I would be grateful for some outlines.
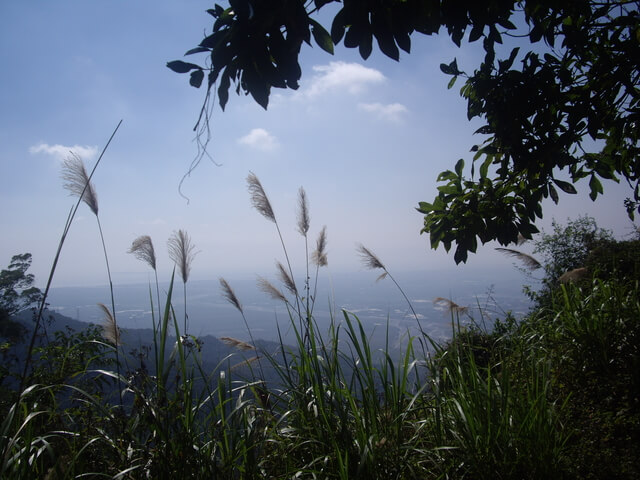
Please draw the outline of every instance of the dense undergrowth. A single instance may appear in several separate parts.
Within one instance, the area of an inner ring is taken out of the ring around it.
[[[400,355],[373,351],[366,332],[356,316],[345,311],[333,318],[328,328],[320,328],[313,317],[314,287],[309,267],[326,265],[324,228],[313,254],[308,255],[306,281],[298,287],[288,260],[277,268],[287,294],[263,279],[263,289],[286,304],[296,341],[290,346],[281,340],[278,352],[260,351],[248,329],[249,341],[230,339],[239,351],[212,370],[203,369],[197,340],[181,329],[181,320],[172,307],[174,280],[164,299],[150,292],[155,343],[136,359],[123,353],[114,313],[106,307],[107,335],[95,328],[82,332],[59,332],[29,352],[27,368],[3,369],[0,432],[0,478],[243,479],[263,478],[416,479],[491,479],[640,478],[636,455],[640,440],[640,298],[637,263],[637,242],[616,242],[616,248],[594,250],[588,278],[563,284],[550,281],[545,296],[525,318],[490,319],[482,310],[475,319],[469,312],[451,308],[452,339],[444,344],[435,343],[419,325]],[[260,212],[277,226],[274,213],[256,177],[249,178],[253,202]],[[235,306],[246,324],[242,305],[229,284],[222,279],[223,295]],[[360,247],[368,266],[390,273],[368,249]],[[299,229],[305,240],[309,227],[301,214]],[[12,345],[5,343],[2,350],[6,356]],[[307,207],[301,192],[301,209]],[[150,264],[150,256],[139,256]]]

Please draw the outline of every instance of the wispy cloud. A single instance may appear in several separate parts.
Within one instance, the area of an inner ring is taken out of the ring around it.
[[[57,160],[61,162],[65,160],[73,152],[84,160],[88,161],[94,158],[98,153],[98,146],[82,146],[80,145],[66,146],[58,144],[52,145],[44,143],[40,143],[29,148],[29,153],[34,154],[43,153],[52,156]]]
[[[319,65],[312,67],[316,74],[312,79],[310,85],[306,91],[306,95],[311,97],[319,95],[328,91],[345,91],[351,94],[356,94],[361,92],[365,89],[367,85],[383,83],[387,78],[378,70],[355,63],[348,63],[341,61],[336,62],[331,62],[327,65]]]
[[[168,223],[165,219],[158,217],[150,221],[143,221],[139,222],[140,225],[145,226],[163,226],[168,224]]]
[[[395,103],[384,105],[380,103],[360,103],[358,106],[359,109],[376,115],[380,119],[396,123],[401,121],[404,114],[408,113],[408,109],[403,104]]]
[[[246,135],[237,140],[239,144],[246,145],[252,148],[264,151],[272,151],[278,148],[279,144],[275,136],[271,135],[269,132],[262,128],[254,128]]]

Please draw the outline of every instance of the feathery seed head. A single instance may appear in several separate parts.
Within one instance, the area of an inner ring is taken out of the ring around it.
[[[297,288],[293,279],[285,268],[281,262],[276,262],[276,266],[278,271],[278,275],[280,279],[290,293],[297,296]]]
[[[128,252],[134,255],[138,259],[146,263],[154,270],[156,270],[156,257],[151,237],[147,235],[142,235],[134,240]]]
[[[363,245],[359,244],[357,248],[358,253],[361,257],[365,267],[369,269],[381,269],[386,271],[386,269],[382,262],[379,260],[377,256]]]
[[[190,274],[191,264],[197,252],[195,252],[195,245],[192,244],[189,236],[184,230],[178,230],[176,233],[175,231],[167,243],[168,246],[169,256],[175,263],[178,267],[184,283],[186,283]]]
[[[539,261],[530,255],[524,253],[513,249],[499,247],[494,249],[505,254],[506,255],[512,256],[519,260],[523,262],[525,268],[531,270],[535,270],[542,267]]]
[[[228,345],[243,351],[250,350],[255,350],[254,346],[246,342],[230,337],[219,337],[219,340]]]
[[[444,306],[447,313],[453,313],[460,314],[468,312],[468,307],[464,307],[460,306],[451,300],[443,297],[438,297],[433,300],[433,304],[440,304]]]
[[[287,300],[283,293],[270,282],[266,279],[262,277],[258,277],[257,284],[260,290],[261,290],[268,295],[273,299],[281,301],[287,303]]]
[[[328,265],[326,250],[327,241],[326,226],[324,226],[320,232],[317,239],[316,244],[316,248],[312,255],[312,259],[313,263],[319,267],[326,266]]]
[[[79,197],[86,203],[95,215],[98,215],[98,203],[97,196],[94,185],[91,183],[83,161],[77,154],[71,152],[69,157],[64,160],[61,177],[64,181],[64,188],[68,190],[71,195]]]
[[[300,186],[298,200],[297,222],[297,226],[298,230],[302,236],[306,237],[310,226],[310,219],[308,207],[308,203],[305,190]]]
[[[257,176],[251,171],[247,178],[248,188],[251,198],[252,205],[257,209],[259,213],[272,222],[276,223],[275,215],[272,208],[269,200]]]
[[[224,278],[220,278],[219,280],[224,297],[242,313],[243,313],[242,307],[235,293],[231,287],[228,283]]]
[[[562,275],[559,278],[560,283],[567,284],[565,283],[575,282],[586,278],[588,274],[588,270],[584,267],[580,267],[566,272]]]
[[[116,346],[120,345],[120,332],[116,324],[115,318],[109,308],[105,305],[99,302],[98,305],[103,312],[105,316],[102,327],[103,333],[102,333],[104,338],[111,343]]]

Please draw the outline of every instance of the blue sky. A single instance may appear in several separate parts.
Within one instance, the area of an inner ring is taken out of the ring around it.
[[[454,266],[452,255],[430,249],[427,235],[419,235],[423,219],[414,207],[435,197],[437,173],[453,166],[458,158],[470,159],[469,148],[480,140],[471,134],[478,125],[467,122],[465,102],[458,95],[459,85],[447,91],[448,78],[439,71],[438,64],[457,58],[461,69],[472,69],[479,60],[478,45],[456,47],[445,37],[413,38],[413,51],[396,62],[376,53],[365,63],[356,52],[339,48],[333,57],[316,48],[304,47],[301,57],[303,75],[299,91],[274,91],[266,113],[248,97],[232,94],[225,113],[216,107],[212,116],[209,152],[220,167],[205,159],[181,185],[188,202],[178,193],[178,185],[197,153],[193,129],[205,92],[188,86],[188,76],[174,73],[164,66],[198,44],[213,21],[204,11],[214,5],[208,1],[33,1],[0,2],[0,195],[1,209],[0,261],[4,267],[14,253],[32,252],[34,273],[41,284],[46,279],[68,211],[74,201],[62,187],[60,164],[72,149],[91,167],[120,118],[123,122],[94,177],[114,281],[120,284],[148,281],[148,268],[125,252],[137,236],[148,233],[155,243],[160,274],[168,276],[172,266],[166,252],[166,241],[174,230],[186,229],[199,251],[191,270],[194,280],[273,272],[274,260],[282,257],[275,228],[251,208],[245,180],[250,170],[257,174],[271,199],[295,265],[303,266],[304,244],[295,231],[296,193],[303,185],[311,202],[311,241],[325,224],[328,230],[329,269],[333,272],[362,270],[354,245],[360,241],[376,253],[391,271],[436,271]],[[82,206],[65,245],[53,286],[104,284],[106,279],[96,221],[89,209]],[[589,214],[620,237],[631,230],[621,200],[631,192],[625,185],[605,184],[606,197],[593,204],[586,195],[562,196],[559,206],[547,202],[541,227],[549,228],[551,220]],[[495,272],[512,268],[512,262],[484,245],[465,267]]]

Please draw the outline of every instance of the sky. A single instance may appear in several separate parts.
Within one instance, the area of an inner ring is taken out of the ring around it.
[[[93,177],[99,203],[99,213],[114,283],[127,284],[149,281],[149,268],[126,252],[136,237],[150,234],[155,246],[160,277],[169,278],[173,266],[167,254],[166,241],[178,228],[187,231],[198,252],[192,265],[191,279],[273,274],[275,260],[284,260],[276,228],[252,208],[245,180],[250,171],[257,175],[269,196],[296,272],[304,269],[304,240],[296,231],[296,198],[301,185],[309,196],[311,218],[310,241],[312,249],[318,232],[327,225],[329,269],[334,273],[364,270],[354,247],[360,242],[376,253],[391,272],[423,271],[427,274],[454,268],[453,253],[430,249],[428,235],[420,235],[423,219],[414,207],[435,197],[437,173],[452,168],[459,157],[471,160],[470,148],[481,140],[472,134],[479,124],[467,121],[465,101],[459,96],[459,85],[447,90],[448,78],[438,68],[456,57],[460,68],[472,70],[481,60],[478,44],[455,47],[447,37],[412,37],[412,52],[396,62],[376,52],[364,62],[355,51],[339,47],[332,57],[317,47],[304,46],[300,57],[303,74],[298,91],[274,90],[266,112],[249,97],[232,92],[224,113],[217,105],[211,110],[209,155],[185,178],[198,151],[193,130],[206,92],[189,86],[188,77],[168,70],[166,62],[181,59],[203,64],[204,56],[182,57],[211,30],[212,19],[205,11],[213,1],[113,0],[7,1],[0,2],[0,202],[0,263],[3,269],[14,254],[30,252],[33,256],[32,272],[40,286],[46,282],[69,210],[74,203],[60,177],[62,162],[73,150],[91,169],[118,122],[123,121]],[[108,283],[96,218],[84,204],[79,210],[62,250],[52,286],[98,285]],[[632,192],[625,185],[605,184],[605,197],[592,204],[586,195],[562,195],[558,206],[546,201],[540,227],[549,230],[552,218],[562,221],[588,213],[620,238],[632,230],[621,201]],[[513,269],[512,261],[494,251],[495,244],[487,244],[471,255],[465,269],[485,269],[489,275]]]

